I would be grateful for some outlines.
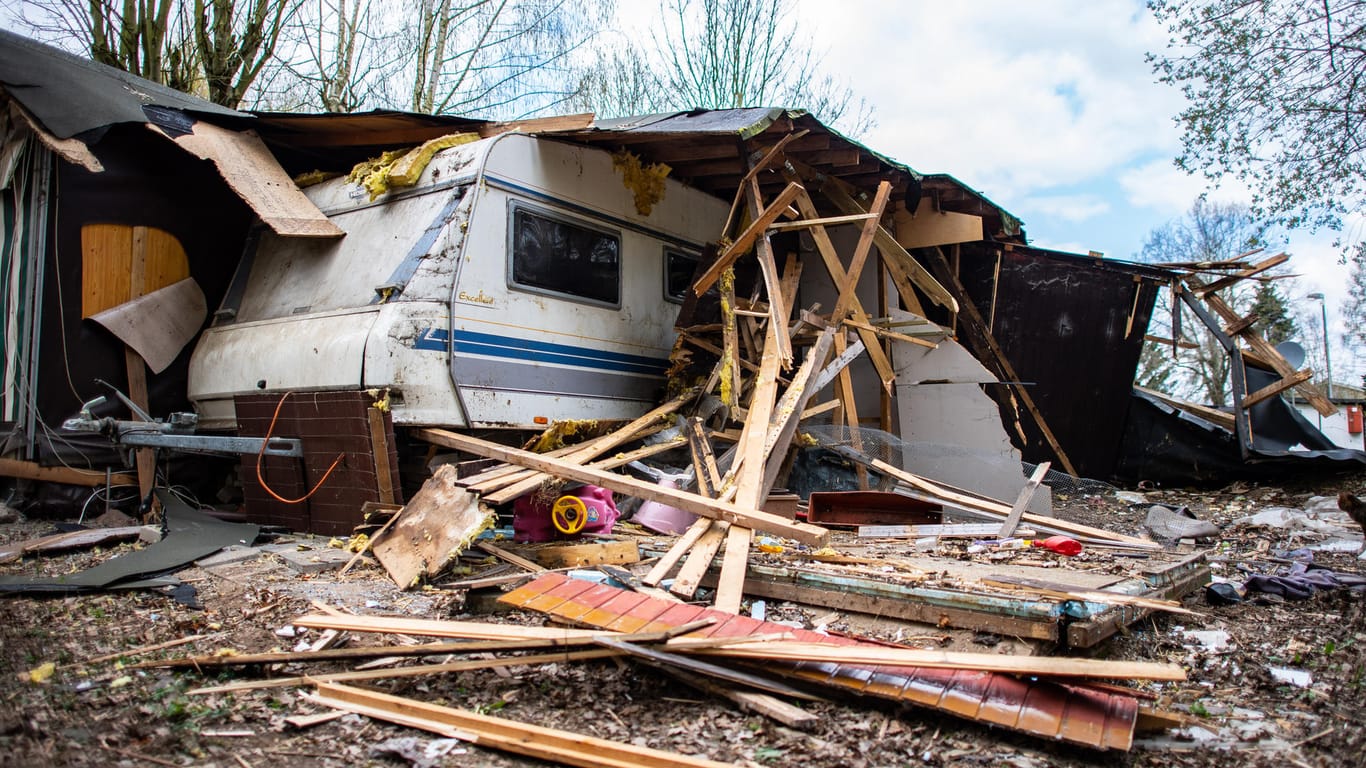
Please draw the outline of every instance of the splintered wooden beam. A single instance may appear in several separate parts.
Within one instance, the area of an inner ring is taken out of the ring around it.
[[[520,723],[511,720],[342,685],[320,684],[312,700],[320,704],[397,724],[429,731],[450,738],[459,738],[486,747],[528,756],[553,763],[591,768],[609,767],[618,768],[730,768],[731,764],[593,737],[578,730],[568,731]]]
[[[846,277],[846,272],[833,243],[822,226],[811,227],[810,233],[832,282],[837,286],[842,284]],[[895,380],[895,373],[890,361],[878,341],[876,334],[866,329],[856,328],[884,389],[889,390]],[[797,199],[796,203],[803,216],[814,219],[817,215],[815,206],[808,195],[802,194]],[[860,322],[868,322],[869,318],[855,295],[851,300],[849,311],[853,319]]]
[[[1280,253],[1239,272],[1216,280],[1204,286],[1194,293],[1202,298],[1206,295],[1234,285],[1242,280],[1252,278],[1259,274],[1282,264],[1289,260],[1290,256],[1284,253]]]
[[[1022,515],[1029,504],[1050,468],[1050,462],[1044,462],[1038,465],[1020,492],[1015,502],[1002,524],[998,533],[998,537],[1004,539],[1014,536]]]
[[[1312,378],[1312,370],[1306,369],[1283,378],[1249,394],[1243,399],[1242,406],[1245,410],[1256,404],[1275,396],[1288,389],[1292,388],[1308,381]]]
[[[722,521],[710,521],[710,525],[692,547],[687,559],[680,568],[674,579],[669,591],[684,598],[692,598],[707,570],[726,539],[730,524]]]
[[[807,352],[806,358],[793,376],[793,380],[776,407],[773,417],[773,424],[769,431],[765,445],[764,454],[767,458],[764,466],[762,489],[764,498],[772,490],[790,447],[799,422],[803,418],[806,405],[818,390],[810,385],[820,365],[828,355],[833,344],[835,332],[834,328],[827,328]]]
[[[695,283],[693,289],[696,295],[701,296],[715,284],[724,270],[732,266],[736,260],[750,249],[767,228],[783,214],[803,190],[800,184],[789,183],[767,208],[762,211],[736,240],[724,250]]]
[[[653,587],[658,585],[708,530],[711,526],[712,521],[707,518],[699,518],[675,542],[665,554],[661,556],[652,568],[641,580],[645,584]]]
[[[662,418],[675,412],[695,397],[695,392],[690,391],[671,400],[609,434],[593,440],[564,455],[565,462],[583,463],[638,438],[649,429],[660,426]],[[547,479],[543,474],[538,473],[483,497],[491,506],[511,501],[537,488]]]
[[[708,499],[699,495],[646,482],[635,478],[581,465],[562,459],[532,453],[446,430],[426,428],[415,431],[416,436],[429,442],[476,455],[522,465],[553,476],[597,485],[624,494],[669,505],[706,518],[735,523],[818,547],[828,544],[831,532],[822,527],[793,521],[754,509],[746,509],[724,501]]]
[[[777,332],[770,335],[766,344],[775,344],[781,367],[785,369],[791,366],[792,352],[788,329],[789,308],[785,301],[782,278],[778,272],[768,232],[764,231],[756,240],[755,249],[768,297],[770,326]],[[758,218],[761,214],[762,200],[757,180],[750,178],[749,183],[748,207],[751,218]]]
[[[1260,360],[1267,362],[1283,379],[1294,377],[1297,373],[1273,345],[1250,328],[1245,328],[1236,337],[1248,345]],[[1193,293],[1197,294],[1224,324],[1234,325],[1241,319],[1240,315],[1232,309],[1224,299],[1216,293],[1208,292],[1206,286],[1194,276],[1186,276],[1185,281]],[[1329,416],[1337,412],[1337,407],[1315,388],[1299,381],[1296,388],[1311,404],[1320,415]]]

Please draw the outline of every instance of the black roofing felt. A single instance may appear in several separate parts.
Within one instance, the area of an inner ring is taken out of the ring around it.
[[[0,85],[50,132],[59,138],[67,138],[117,123],[147,122],[144,106],[164,107],[200,113],[249,119],[251,115],[222,107],[208,101],[152,82],[109,66],[94,62],[11,32],[0,30]]]

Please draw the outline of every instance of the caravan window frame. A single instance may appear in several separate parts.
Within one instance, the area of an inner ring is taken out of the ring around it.
[[[596,307],[618,310],[623,306],[624,243],[621,230],[588,218],[568,214],[560,210],[516,199],[509,199],[507,215],[506,282],[509,289],[518,291],[543,295]],[[612,302],[586,295],[520,282],[516,278],[515,261],[517,257],[517,215],[522,212],[546,220],[611,237],[616,241],[616,301]]]
[[[688,290],[691,284],[692,275],[696,273],[696,266],[701,260],[701,252],[682,248],[675,245],[665,244],[663,248],[662,268],[663,274],[663,283],[662,290],[665,301],[676,304],[681,304],[685,302]],[[670,259],[673,255],[691,260],[694,264],[694,272],[688,276],[688,281],[683,287],[683,291],[681,295],[676,296],[670,292]]]

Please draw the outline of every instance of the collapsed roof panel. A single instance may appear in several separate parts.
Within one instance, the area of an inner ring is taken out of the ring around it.
[[[0,84],[53,134],[59,138],[71,138],[115,124],[147,122],[144,107],[163,107],[220,118],[251,119],[248,115],[66,52],[5,30],[0,30]]]

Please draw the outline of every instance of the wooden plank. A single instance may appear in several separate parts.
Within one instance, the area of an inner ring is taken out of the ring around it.
[[[595,484],[620,493],[670,505],[703,517],[742,525],[818,547],[828,545],[830,533],[827,529],[802,523],[795,523],[773,515],[687,492],[656,485],[627,476],[615,474],[604,470],[576,465],[564,460],[522,451],[446,430],[426,428],[415,431],[415,435],[423,440],[470,453],[522,465],[566,479]]]
[[[1232,431],[1236,430],[1234,416],[1230,413],[1206,406],[1183,401],[1161,392],[1135,385],[1134,389],[1150,396],[1179,410],[1185,411]]]
[[[872,460],[869,465],[878,471],[892,476],[933,496],[936,501],[959,507],[1002,519],[1009,514],[1011,507],[1001,502],[936,484],[879,460]],[[1069,534],[1078,534],[1094,540],[1105,540],[1145,549],[1161,549],[1161,545],[1149,540],[1128,536],[1114,532],[1025,512],[1020,519],[1041,530],[1054,530]]]
[[[789,308],[785,301],[783,286],[783,277],[779,275],[768,232],[764,231],[755,241],[755,251],[768,296],[769,312],[769,325],[774,332],[764,344],[775,343],[778,356],[783,369],[790,367],[792,359],[792,351],[788,327]],[[762,202],[758,182],[751,178],[749,184],[748,204],[752,219],[762,215],[760,210]],[[789,264],[796,263],[794,258]]]
[[[392,480],[392,469],[389,452],[390,445],[389,432],[386,425],[383,411],[373,406],[368,409],[369,428],[372,452],[376,476],[376,486],[381,503],[392,504],[397,502],[397,496]]]
[[[1251,329],[1246,329],[1237,337],[1251,347],[1258,357],[1270,364],[1271,368],[1283,378],[1293,377],[1296,372],[1273,345]],[[1322,416],[1329,416],[1337,413],[1337,407],[1315,388],[1302,382],[1296,387]],[[1222,297],[1215,293],[1206,293],[1202,297],[1205,304],[1226,324],[1236,323],[1241,317],[1227,303]],[[1193,293],[1198,293],[1206,287],[1194,276],[1186,276],[1185,281]]]
[[[564,455],[566,462],[583,463],[639,437],[649,430],[660,426],[662,417],[672,414],[694,398],[696,393],[690,391],[671,400],[609,434],[593,440]],[[485,496],[485,500],[492,505],[507,503],[540,486],[547,478],[539,472],[532,476]]]
[[[306,614],[290,621],[294,626],[318,629],[331,629],[364,633],[400,634],[427,637],[460,638],[474,640],[557,640],[565,642],[575,639],[588,639],[601,634],[602,630],[591,630],[447,620],[418,619],[406,617],[339,614]]]
[[[1287,377],[1283,378],[1249,394],[1243,399],[1242,408],[1247,409],[1258,403],[1278,395],[1282,392],[1306,382],[1312,378],[1313,373],[1311,369],[1305,369]]]
[[[845,318],[842,323],[856,330],[865,329],[883,338],[933,349],[937,348],[938,344],[923,338],[900,333],[849,318]]]
[[[699,296],[704,294],[717,282],[722,272],[731,267],[738,258],[749,250],[768,227],[784,213],[802,191],[801,184],[789,183],[774,199],[751,223],[741,235],[719,255],[717,259],[693,285],[693,292]]]
[[[702,419],[695,417],[688,421],[687,436],[692,456],[699,489],[704,496],[713,497],[720,488],[721,480],[711,444],[704,433]]]
[[[580,567],[602,564],[626,564],[640,562],[639,545],[633,541],[612,541],[612,542],[571,545],[563,545],[538,549],[535,553],[536,562],[547,568]]]
[[[727,270],[721,275],[719,290],[722,327],[722,347],[720,351],[720,395],[724,404],[733,410],[739,406],[740,394],[742,383],[740,368],[743,359],[740,350],[735,312],[736,304],[733,270]]]
[[[777,477],[789,451],[794,436],[807,404],[818,390],[810,386],[818,367],[827,356],[834,340],[835,330],[828,327],[807,351],[807,355],[801,366],[793,376],[793,381],[777,404],[762,455],[767,457],[763,470],[761,491],[765,498],[775,485]]]
[[[374,538],[371,549],[388,574],[401,589],[411,589],[443,572],[484,528],[492,524],[492,513],[481,508],[477,495],[455,484],[457,470],[452,464],[441,465],[414,496],[411,502],[395,515]]]
[[[603,637],[596,640],[597,644],[607,648],[620,651],[652,665],[675,667],[747,687],[809,701],[821,701],[822,699],[790,685],[756,675],[701,661],[688,655],[663,651],[612,638]]]
[[[318,703],[454,738],[463,738],[481,745],[556,763],[593,768],[722,768],[728,764],[592,737],[579,730],[566,731],[524,724],[510,720],[345,686],[323,684],[318,686]]]
[[[733,687],[718,684],[700,675],[673,668],[662,667],[663,671],[689,686],[709,695],[729,700],[742,710],[767,717],[790,728],[806,731],[813,730],[824,721],[822,717],[769,694],[745,690],[738,690]]]
[[[647,574],[641,580],[645,585],[656,586],[667,576],[669,572],[683,557],[711,526],[711,520],[703,517],[694,522],[684,534],[676,540],[673,546],[661,557]]]
[[[1037,676],[1085,679],[1121,679],[1167,681],[1184,681],[1188,676],[1179,664],[1132,661],[1117,661],[1087,658],[1013,655],[914,649],[866,645],[839,645],[785,641],[774,641],[758,647],[739,645],[689,652],[710,657],[771,661],[807,661],[819,663],[843,663],[975,670]]]
[[[686,560],[674,578],[673,584],[669,588],[670,592],[684,598],[691,598],[694,594],[707,570],[726,539],[730,523],[722,521],[711,521],[710,525],[693,546]]]
[[[534,573],[544,572],[546,568],[535,562],[529,560],[488,542],[481,541],[475,545],[478,549],[506,562],[517,566]]]
[[[205,695],[284,687],[294,687],[326,682],[354,682],[385,679],[399,679],[440,675],[486,669],[568,662],[572,661],[605,658],[620,655],[616,652],[604,649],[587,649],[575,651],[560,650],[546,653],[521,656],[466,660],[444,663],[391,668],[362,670],[238,682],[194,689],[186,692],[191,695]]]
[[[748,565],[748,559],[754,531],[748,528],[733,525],[727,530],[720,574],[713,606],[718,610],[739,614],[743,598],[744,575]]]
[[[828,217],[822,217],[814,219],[805,219],[789,222],[779,222],[768,227],[772,231],[789,231],[807,229],[814,227],[826,227],[837,226],[845,224],[862,223],[876,217],[872,213],[860,214]]]
[[[1233,285],[1245,279],[1251,278],[1259,274],[1282,264],[1289,260],[1290,256],[1285,253],[1280,253],[1231,275],[1220,278],[1195,291],[1196,295],[1202,298],[1209,293],[1213,293]]]
[[[810,233],[832,282],[837,286],[845,282],[846,272],[833,243],[822,226],[811,227]],[[878,343],[876,335],[865,329],[857,329],[871,361],[885,389],[890,389],[895,379],[895,371]],[[814,204],[807,194],[798,196],[796,204],[804,217],[813,218],[817,216]],[[849,312],[852,318],[861,322],[867,322],[869,318],[855,294],[850,301]]]
[[[69,467],[45,467],[34,462],[0,457],[0,476],[30,480],[93,487],[106,485],[106,474],[102,471],[81,469]],[[107,476],[112,486],[136,486],[138,481],[135,475],[119,472]]]
[[[1016,500],[1001,525],[998,535],[1002,539],[1014,536],[1022,515],[1029,504],[1050,468],[1050,462],[1043,462],[1036,466],[1035,470],[1020,491]]]

